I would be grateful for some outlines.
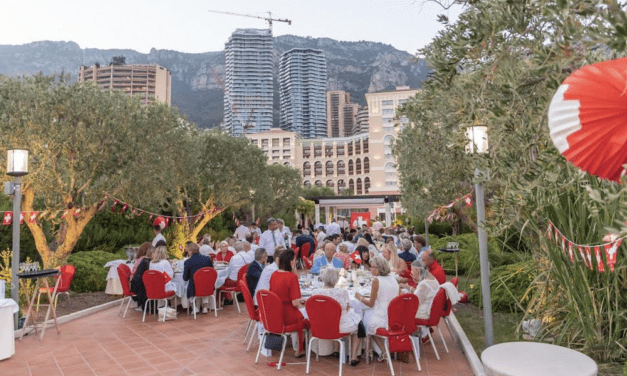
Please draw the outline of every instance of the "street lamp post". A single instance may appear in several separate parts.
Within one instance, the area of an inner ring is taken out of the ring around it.
[[[484,228],[485,214],[485,204],[483,183],[489,179],[489,174],[477,168],[475,171],[475,188],[477,208],[477,228],[480,257],[481,285],[483,301],[483,309],[486,343],[486,347],[490,347],[494,344],[493,325],[493,320],[491,302],[490,279],[490,274],[487,245],[487,234]],[[472,154],[483,154],[488,152],[488,144],[487,127],[483,126],[471,126],[466,131],[466,135],[470,141],[466,148],[466,152]]]
[[[28,174],[28,150],[20,149],[9,149],[7,155],[7,175],[14,176],[14,182],[10,182],[5,185],[5,192],[13,195],[13,217],[12,250],[12,298],[19,306],[19,286],[17,274],[19,270],[20,250],[20,233],[21,195],[21,181],[20,177]],[[19,310],[14,317],[14,325],[17,330]]]

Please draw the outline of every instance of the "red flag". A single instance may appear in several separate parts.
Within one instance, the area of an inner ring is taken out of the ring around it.
[[[578,245],[577,247],[579,251],[581,258],[585,266],[588,267],[588,263],[585,255],[584,250],[582,246]]]
[[[606,244],[604,245],[606,257],[606,260],[607,264],[612,272],[614,271],[614,266],[616,262],[617,251],[620,246],[622,242],[622,239],[619,239],[615,242],[610,244]]]
[[[137,211],[137,210],[134,206],[131,211],[132,214],[135,215]]]
[[[595,246],[597,247],[594,247],[595,255],[597,261],[597,265],[598,271],[602,273],[606,271],[605,270],[603,262],[601,255],[601,251],[599,246]]]
[[[121,209],[119,213],[121,214],[122,213],[126,211],[126,210],[129,206],[129,205],[125,203]]]
[[[75,217],[76,217],[80,214],[81,210],[81,208],[78,208],[74,210],[73,215]]]
[[[547,237],[550,241],[552,238],[553,225],[551,221],[549,221],[547,231]]]
[[[351,254],[350,253],[350,257],[355,263],[360,264],[362,263],[362,260],[360,256],[359,251],[356,251]]]
[[[21,212],[20,215],[20,225],[24,223],[24,213],[26,212]]]
[[[471,194],[470,193],[463,197],[466,207],[471,207],[473,203]]]
[[[119,200],[115,199],[117,200],[114,200],[111,210],[112,213],[115,212],[115,208],[116,206],[119,202]]]
[[[558,229],[554,226],[554,229],[555,241],[557,245],[559,240],[559,233]]]
[[[564,254],[566,254],[566,238],[563,236],[561,236],[561,247]]]
[[[31,213],[30,211],[29,218],[29,222],[31,222],[31,223],[36,221],[37,217],[37,212],[33,211]]]
[[[144,212],[143,210],[138,210],[137,212],[137,216],[140,216],[145,213]]]
[[[586,246],[587,247],[584,247],[586,254],[587,264],[588,266],[592,271],[593,267],[591,252],[590,247]]]
[[[574,263],[573,244],[570,240],[568,243],[568,252],[571,263]]]
[[[4,213],[3,220],[3,225],[10,225],[12,222],[13,214],[11,211],[7,211]]]

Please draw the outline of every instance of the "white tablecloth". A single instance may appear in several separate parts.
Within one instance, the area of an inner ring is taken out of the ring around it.
[[[189,308],[189,301],[187,297],[187,282],[183,280],[183,272],[175,272],[174,276],[172,280],[174,283],[176,290],[175,292],[178,298],[180,298],[181,304],[183,308]],[[218,274],[218,277],[215,284],[216,289],[220,288],[224,284],[227,277],[228,268],[224,268],[223,270],[217,270]],[[212,300],[208,302],[210,302],[208,308],[214,309]],[[199,304],[198,300],[196,304]],[[217,294],[216,297],[217,300]]]
[[[487,373],[492,376],[569,376],[573,375],[588,376],[597,376],[598,368],[595,362],[589,357],[577,351],[554,345],[532,342],[510,342],[491,346],[482,352],[481,359]]]
[[[117,268],[120,264],[127,263],[125,262],[129,260],[116,260],[108,262],[104,265],[104,268],[110,268],[107,277],[107,286],[105,292],[106,294],[115,295],[122,295],[123,291],[119,279]],[[132,271],[134,266],[134,262],[127,264]]]

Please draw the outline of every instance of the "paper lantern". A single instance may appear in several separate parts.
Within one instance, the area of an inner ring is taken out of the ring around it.
[[[556,92],[551,102],[548,115],[549,119],[550,136],[560,153],[576,166],[589,173],[604,179],[619,181],[624,169],[622,165],[627,163],[627,58],[620,59],[588,65],[576,71],[567,78]]]

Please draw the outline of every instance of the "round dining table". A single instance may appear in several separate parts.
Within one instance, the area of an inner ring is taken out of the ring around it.
[[[549,344],[533,342],[509,342],[490,346],[481,353],[481,359],[487,374],[491,376],[597,376],[598,369],[597,364],[588,356],[572,349]]]

